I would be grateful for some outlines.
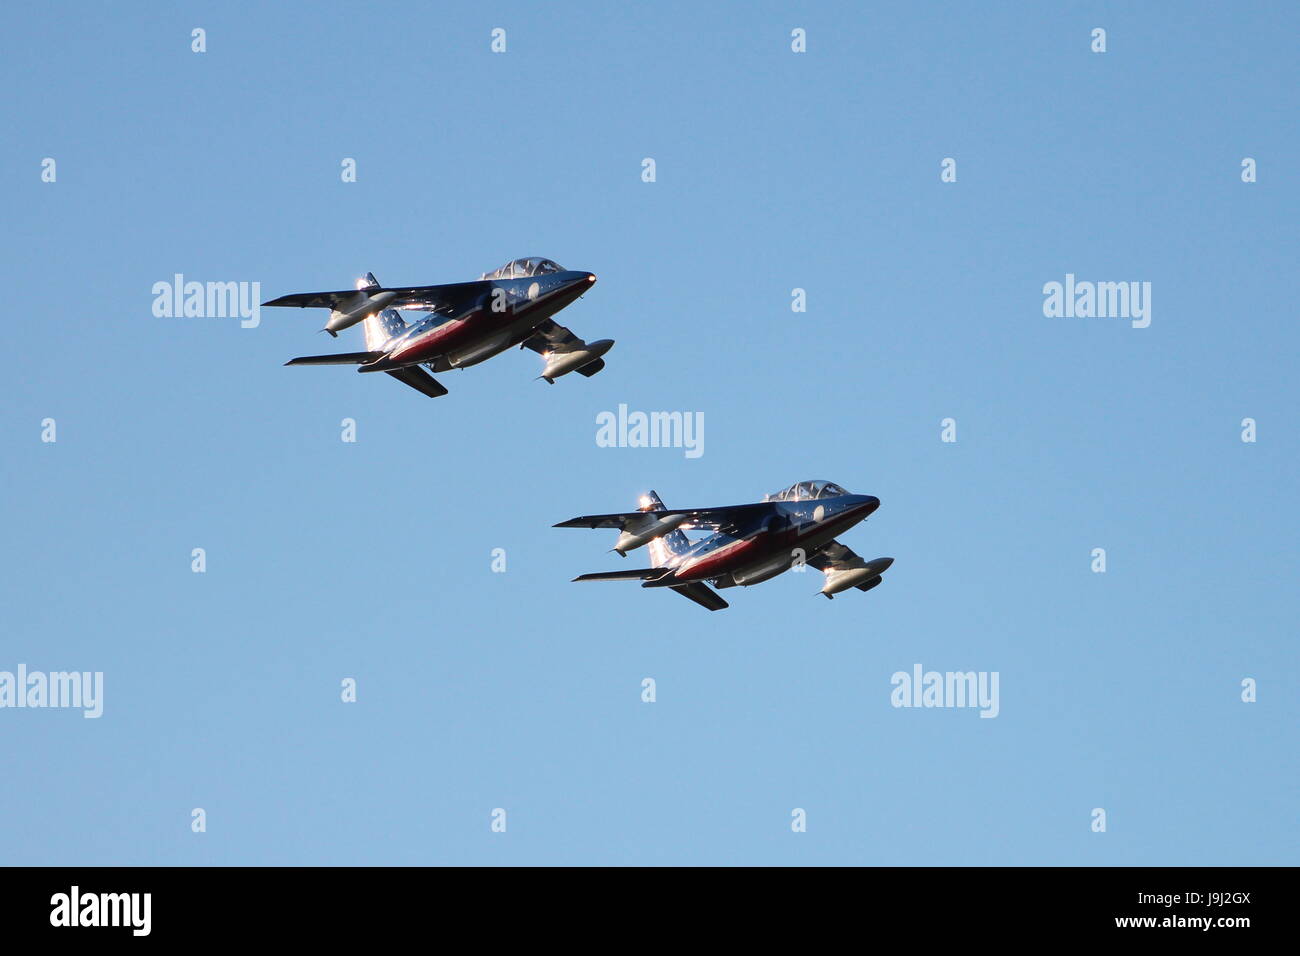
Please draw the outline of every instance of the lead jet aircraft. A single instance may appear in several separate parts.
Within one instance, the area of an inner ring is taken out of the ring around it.
[[[643,587],[668,587],[712,611],[730,606],[708,584],[720,589],[761,583],[803,563],[824,572],[822,594],[828,598],[853,586],[865,592],[877,586],[894,559],[885,556],[867,562],[834,538],[869,517],[880,505],[877,497],[853,494],[829,481],[804,481],[764,498],[760,503],[697,509],[667,510],[654,490],[641,497],[638,511],[576,517],[554,527],[614,528],[621,532],[613,549],[621,555],[648,543],[651,568],[582,574],[573,581],[641,580]],[[714,532],[693,543],[684,532],[694,529]]]
[[[429,374],[472,366],[516,345],[537,351],[545,361],[540,377],[553,385],[555,379],[573,371],[590,378],[605,367],[603,356],[615,343],[608,339],[587,343],[551,318],[587,291],[597,281],[594,273],[564,270],[551,260],[537,257],[515,260],[470,282],[418,287],[382,287],[370,272],[351,290],[286,295],[263,304],[267,306],[323,307],[331,310],[323,330],[332,334],[364,322],[365,351],[293,358],[286,365],[357,365],[359,372],[383,372],[431,397],[446,395],[448,390]],[[429,317],[408,326],[397,309],[431,313]]]

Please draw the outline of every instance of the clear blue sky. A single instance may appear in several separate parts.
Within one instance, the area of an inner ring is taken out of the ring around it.
[[[104,715],[1,710],[0,862],[23,864],[1293,864],[1297,862],[1296,435],[1297,10],[1292,4],[598,4],[16,5],[6,19],[1,171],[10,353],[4,380],[3,668],[104,671]],[[360,330],[327,339],[321,313],[266,309],[256,330],[223,318],[155,319],[150,286],[179,272],[194,280],[260,281],[263,295],[345,287],[367,269],[388,284],[454,282],[528,254],[599,274],[597,286],[562,317],[580,336],[618,340],[602,375],[545,386],[528,351],[442,377],[452,394],[437,400],[347,368],[281,368],[292,355],[360,348]],[[733,607],[713,615],[669,593],[567,582],[579,572],[619,568],[612,534],[551,529],[574,514],[623,509],[651,487],[672,507],[740,502],[819,476],[883,500],[878,513],[843,539],[861,555],[897,558],[883,588],[821,601],[816,572],[726,594]],[[1000,672],[1001,715],[890,707],[890,675],[914,666]],[[1043,284],[1065,277],[1153,283],[1152,323],[1043,317]],[[596,414],[618,408],[704,412],[705,452],[596,447]],[[359,702],[339,702],[342,678],[358,679]],[[491,28],[507,29],[508,53],[489,52]],[[1258,160],[1258,183],[1240,182],[1241,158]],[[1108,53],[1089,52],[1092,28],[1107,29]],[[957,159],[958,182],[939,182],[942,158]],[[790,52],[792,28],[807,29],[808,53]],[[342,158],[357,159],[358,183],[340,182]],[[192,28],[206,28],[208,53],[190,52]],[[939,441],[942,418],[957,419],[958,442]],[[190,573],[192,548],[206,548],[208,572]],[[508,833],[489,832],[495,807],[508,810]],[[1258,442],[1239,440],[1243,417],[1258,420]],[[190,832],[193,807],[207,810],[208,833]],[[790,312],[792,288],[807,289],[807,313]],[[1090,831],[1092,808],[1107,809],[1108,832]],[[57,183],[40,182],[42,158],[57,160]],[[1245,677],[1258,680],[1258,703],[1240,702]],[[642,678],[657,680],[658,702],[641,703]],[[45,417],[57,420],[58,443],[39,441]],[[1090,572],[1095,547],[1107,549],[1108,573]],[[807,833],[790,832],[794,807],[808,811]],[[642,158],[656,159],[658,182],[641,182]],[[508,572],[491,572],[492,548],[506,549]]]

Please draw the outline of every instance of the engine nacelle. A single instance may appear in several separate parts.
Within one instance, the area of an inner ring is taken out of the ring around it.
[[[555,379],[590,364],[603,356],[614,344],[613,340],[606,339],[586,344],[572,350],[552,352],[546,355],[546,362],[540,377],[553,384]]]
[[[385,291],[371,295],[359,290],[355,295],[340,303],[338,308],[333,309],[325,326],[325,330],[336,336],[339,331],[350,327],[383,310],[397,297],[397,292]]]
[[[689,516],[680,514],[656,518],[650,513],[646,519],[636,525],[622,530],[613,550],[624,556],[629,551],[640,547],[675,530],[687,521]]]

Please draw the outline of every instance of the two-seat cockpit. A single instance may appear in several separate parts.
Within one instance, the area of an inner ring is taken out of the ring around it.
[[[552,260],[540,257],[528,257],[514,260],[491,272],[484,273],[480,280],[487,280],[523,278],[562,272],[563,268]]]
[[[779,492],[767,495],[762,501],[798,501],[838,497],[850,494],[849,492],[833,482],[822,480],[814,480],[797,483]]]

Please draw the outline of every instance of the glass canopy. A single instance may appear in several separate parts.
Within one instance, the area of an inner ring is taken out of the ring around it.
[[[485,273],[480,277],[485,280],[500,279],[521,278],[560,272],[564,269],[552,260],[540,257],[528,257],[514,260],[491,272]]]
[[[835,483],[823,480],[802,481],[779,492],[765,497],[764,501],[788,501],[807,500],[843,496],[850,493]]]

